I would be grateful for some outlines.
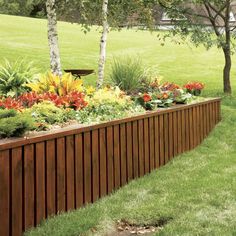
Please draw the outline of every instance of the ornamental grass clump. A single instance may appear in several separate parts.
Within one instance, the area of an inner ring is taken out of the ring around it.
[[[143,67],[142,62],[139,58],[134,59],[129,57],[122,59],[114,59],[110,76],[110,80],[111,80],[114,86],[117,86],[122,90],[128,94],[135,94],[144,90],[150,83],[149,77],[147,75],[146,71]]]

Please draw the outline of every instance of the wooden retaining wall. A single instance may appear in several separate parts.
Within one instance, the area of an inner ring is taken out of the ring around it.
[[[44,219],[51,215],[61,212],[79,208],[85,204],[93,202],[126,184],[132,179],[140,177],[165,164],[175,156],[181,153],[191,150],[201,143],[220,120],[220,99],[211,99],[211,100],[191,105],[183,105],[134,117],[81,128],[67,128],[53,133],[49,133],[29,138],[22,138],[4,141],[0,141],[0,236],[17,236],[27,229],[40,223]]]

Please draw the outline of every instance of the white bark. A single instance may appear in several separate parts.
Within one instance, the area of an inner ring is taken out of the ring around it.
[[[50,51],[50,64],[52,73],[56,75],[60,76],[62,75],[61,66],[59,49],[58,42],[57,25],[56,8],[55,4],[55,0],[47,0],[46,2],[46,6],[48,22],[48,40]]]
[[[108,14],[108,0],[103,0],[102,11],[103,23],[103,27],[102,34],[100,42],[100,52],[98,70],[98,77],[97,86],[99,89],[102,85],[104,80],[104,73],[106,57],[106,51],[107,37],[109,29],[108,20],[107,18]]]

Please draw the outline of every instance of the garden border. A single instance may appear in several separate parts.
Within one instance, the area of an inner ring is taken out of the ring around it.
[[[131,180],[142,176],[164,165],[174,157],[199,145],[221,119],[220,104],[222,99],[217,98],[189,105],[180,105],[132,117],[90,126],[82,126],[76,125],[24,138],[17,138],[0,140],[0,235],[6,236],[10,235],[17,236],[27,229],[40,223],[44,219],[54,214],[79,208],[88,203],[92,203],[122,186]]]

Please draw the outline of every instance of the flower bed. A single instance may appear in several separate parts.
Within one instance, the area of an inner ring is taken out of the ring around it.
[[[199,145],[220,120],[220,99],[209,99],[209,100],[188,105],[180,105],[127,118],[101,123],[103,124],[67,127],[53,132],[49,131],[29,137],[0,140],[0,218],[2,225],[0,229],[0,235],[21,235],[23,231],[40,223],[41,220],[58,213],[80,208],[85,204],[93,202],[117,189],[135,178],[140,177],[165,164],[180,153],[190,150]]]

